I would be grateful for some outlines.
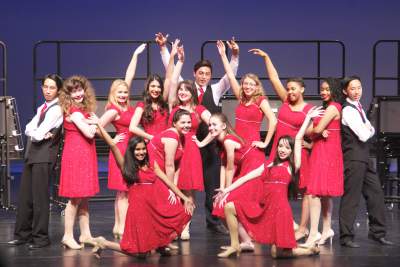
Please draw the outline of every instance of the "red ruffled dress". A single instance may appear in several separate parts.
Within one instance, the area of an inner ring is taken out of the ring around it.
[[[264,152],[255,147],[251,147],[251,145],[247,143],[241,145],[239,149],[235,150],[234,157],[235,172],[233,178],[232,183],[239,178],[256,169],[262,165],[265,160]],[[262,179],[256,178],[249,181],[229,193],[224,204],[235,200],[252,201],[257,201],[260,197],[262,185],[261,180]],[[225,218],[224,209],[223,204],[220,208],[220,202],[213,202],[213,208],[212,215],[217,216],[221,218]],[[237,137],[233,135],[227,134],[224,140],[224,142],[227,140],[231,140],[236,142],[241,143]],[[222,164],[226,165],[226,153],[227,152],[223,151],[221,156]]]
[[[263,196],[260,201],[233,200],[237,215],[238,220],[243,226],[247,232],[256,242],[268,244],[274,244],[280,248],[296,248],[296,242],[293,227],[293,217],[291,208],[287,196],[288,186],[291,180],[291,175],[288,169],[288,161],[276,166],[268,167],[269,162],[265,163],[265,170],[261,177],[263,184]]]
[[[60,181],[59,188],[59,196],[70,198],[80,198],[93,196],[99,192],[98,169],[95,143],[94,139],[90,139],[84,136],[74,123],[67,121],[65,115],[63,124],[64,130],[64,144],[62,153]],[[71,107],[69,113],[72,114],[76,112],[82,113],[85,118],[89,118],[90,114],[76,107]]]
[[[343,195],[344,188],[343,167],[343,156],[341,146],[341,120],[332,120],[325,129],[329,131],[328,139],[319,136],[313,140],[314,142],[309,160],[310,168],[310,177],[307,189],[307,193],[312,195],[337,197]],[[332,101],[328,106],[333,106],[341,113],[342,108],[340,104]],[[320,122],[321,117],[318,117],[313,120],[314,128]]]
[[[195,135],[198,128],[201,122],[201,114],[207,109],[201,105],[197,105],[194,112],[190,113],[191,117],[192,127],[190,132],[185,135],[184,148],[183,155],[181,161],[177,187],[183,190],[191,190],[204,191],[203,170],[202,161],[200,151],[196,143],[192,141],[192,136]],[[170,126],[172,126],[172,118],[175,113],[181,107],[177,106],[171,111],[169,121]]]
[[[176,204],[171,204],[168,200],[169,191],[167,186],[157,177],[152,169],[148,168],[147,170],[139,170],[139,182],[134,184],[129,187],[128,199],[129,203],[125,224],[125,228],[120,245],[122,250],[131,254],[148,252],[157,248],[166,246],[173,241],[176,237],[180,235],[184,227],[190,220],[191,216],[185,212],[182,204],[179,200]]]
[[[280,108],[277,117],[278,121],[269,159],[272,163],[276,155],[277,144],[280,137],[285,135],[289,135],[294,139],[297,133],[300,129],[305,119],[307,113],[312,107],[312,105],[308,104],[305,105],[302,111],[292,111],[291,107],[287,101],[285,101]],[[303,148],[301,158],[301,166],[299,172],[299,188],[306,188],[308,183],[309,175],[309,153],[307,149]]]
[[[117,143],[117,146],[123,156],[125,154],[129,140],[133,136],[129,129],[130,122],[135,110],[134,107],[129,106],[127,111],[123,111],[119,109],[119,108],[112,104],[106,109],[108,110],[112,109],[118,112],[119,119],[112,121],[112,123],[116,130],[116,134],[120,134],[124,133],[125,135],[123,141]],[[121,171],[116,162],[114,155],[110,151],[109,155],[108,168],[108,188],[112,190],[124,191],[128,191],[128,188],[122,176]]]
[[[241,103],[240,102],[236,109],[235,125],[235,129],[236,133],[247,141],[251,144],[254,141],[260,141],[260,129],[264,115],[264,114],[260,108],[260,106],[263,100],[267,100],[265,96],[261,96],[257,98],[256,102],[248,105]]]
[[[154,136],[160,133],[168,128],[168,111],[166,110],[165,109],[162,113],[159,109],[155,111],[153,109],[153,116],[154,114],[153,121],[151,122],[145,122],[142,115],[141,124],[142,126],[145,131],[149,134]],[[138,102],[136,106],[136,108],[140,108],[144,110],[145,106],[144,102]]]

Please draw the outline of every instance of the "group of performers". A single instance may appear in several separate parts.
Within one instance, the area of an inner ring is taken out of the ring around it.
[[[73,76],[63,81],[58,75],[48,75],[43,79],[42,90],[45,101],[25,130],[29,143],[20,189],[14,240],[7,242],[11,245],[28,244],[30,249],[38,249],[50,245],[48,233],[49,209],[48,181],[53,169],[63,130],[64,136],[58,194],[68,199],[65,211],[64,234],[61,243],[71,249],[81,249],[85,244],[93,246],[98,256],[102,249],[108,248],[130,254],[144,256],[154,250],[165,256],[178,247],[172,243],[174,239],[190,240],[190,220],[195,209],[195,191],[206,191],[205,205],[207,229],[219,233],[230,233],[231,245],[221,247],[219,258],[254,250],[254,242],[270,244],[272,257],[283,257],[319,254],[318,246],[332,240],[334,233],[331,226],[332,198],[342,196],[339,219],[341,245],[354,248],[359,246],[354,240],[354,223],[361,194],[366,198],[369,220],[369,238],[383,245],[393,245],[386,237],[383,193],[377,177],[370,165],[368,141],[374,134],[374,130],[359,102],[362,95],[361,79],[355,76],[347,77],[343,80],[328,78],[322,81],[320,91],[323,107],[315,107],[305,102],[303,96],[305,85],[301,78],[290,78],[284,86],[268,54],[258,48],[248,51],[263,59],[273,88],[283,103],[275,117],[258,76],[252,73],[244,74],[239,83],[236,78],[239,61],[239,47],[235,41],[217,42],[217,48],[226,73],[217,83],[211,85],[212,63],[207,60],[198,61],[193,68],[194,82],[180,77],[185,58],[184,49],[179,40],[174,40],[170,53],[167,48],[167,36],[157,33],[156,38],[166,72],[164,81],[158,74],[150,75],[146,81],[142,101],[131,107],[129,97],[139,55],[147,48],[143,43],[134,52],[124,80],[115,80],[111,86],[105,112],[100,118],[94,114],[96,103],[93,87],[85,76]],[[102,237],[93,237],[90,230],[88,200],[99,192],[97,160],[94,138],[97,134],[110,146],[108,188],[116,191],[115,206],[115,221],[112,233],[119,243],[106,240]],[[231,88],[238,101],[234,129],[221,111],[220,99]],[[302,195],[302,212],[299,226],[295,224],[288,198],[288,186],[293,183]],[[265,116],[269,123],[265,140],[260,139],[260,127]],[[103,128],[111,123],[117,132],[113,139]],[[80,235],[78,241],[74,238],[74,224],[78,216]],[[270,157],[265,157],[265,148],[272,143]],[[232,51],[230,62],[226,55],[226,45]],[[321,212],[322,216],[322,233],[318,232]],[[305,242],[297,244],[303,238]]]

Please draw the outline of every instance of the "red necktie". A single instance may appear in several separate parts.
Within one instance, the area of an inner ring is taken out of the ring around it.
[[[42,108],[40,112],[40,116],[41,118],[44,114],[47,108],[47,103],[45,103]]]
[[[204,89],[201,87],[199,87],[200,94],[198,96],[198,101],[200,105],[202,102],[202,101],[204,94]]]

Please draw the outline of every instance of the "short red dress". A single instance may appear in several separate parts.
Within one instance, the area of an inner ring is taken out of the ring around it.
[[[168,128],[168,111],[166,110],[165,109],[162,113],[159,109],[155,111],[153,109],[153,116],[154,114],[153,121],[151,122],[147,122],[143,119],[143,115],[141,121],[142,122],[140,122],[144,130],[149,134],[154,136],[160,133]],[[144,102],[138,102],[136,106],[136,108],[140,108],[144,110],[145,106]]]
[[[269,166],[269,161],[264,164],[265,170],[261,177],[263,184],[263,197],[258,201],[233,200],[237,215],[238,220],[243,226],[247,232],[256,242],[268,244],[274,244],[280,248],[296,248],[296,242],[293,227],[293,217],[291,208],[287,196],[288,190],[288,186],[291,180],[291,174],[289,173],[287,161],[277,166]]]
[[[66,116],[64,114],[64,121],[63,125],[64,129],[64,144],[62,153],[60,181],[59,188],[59,196],[70,198],[76,198],[89,197],[93,196],[99,192],[98,170],[95,140],[85,137],[75,124],[66,120]],[[85,118],[89,118],[90,114],[74,106],[70,108],[70,114],[77,112],[82,113]]]
[[[167,186],[157,177],[152,168],[138,170],[139,182],[132,185],[129,188],[128,198],[129,204],[126,217],[125,228],[120,245],[122,250],[131,254],[148,252],[157,248],[166,246],[173,241],[176,237],[180,235],[184,227],[190,221],[191,216],[185,212],[182,204],[179,200],[176,204],[171,204],[168,200],[169,191]]]
[[[269,159],[271,161],[273,161],[276,155],[277,144],[280,137],[285,135],[289,135],[294,139],[297,133],[300,129],[305,119],[307,113],[312,107],[312,105],[308,104],[305,105],[302,111],[292,111],[288,101],[284,101],[282,105],[279,110],[277,117],[278,121]],[[299,172],[299,188],[303,189],[307,187],[309,176],[309,153],[307,149],[303,148],[301,158],[301,166]]]
[[[257,148],[253,147],[247,143],[241,145],[239,149],[235,150],[234,159],[235,171],[234,176],[232,182],[261,166],[265,160],[264,152]],[[241,186],[230,192],[223,204],[236,200],[251,201],[257,201],[261,193],[262,186],[261,179],[256,178],[247,182]],[[212,215],[217,216],[221,218],[225,218],[224,209],[223,205],[218,202],[213,202],[213,208]],[[242,142],[234,135],[227,134],[224,141],[231,140],[240,143]],[[223,163],[226,167],[226,153],[224,150],[221,154],[222,165]]]
[[[236,133],[247,141],[251,144],[254,141],[260,141],[260,129],[264,115],[264,114],[260,108],[262,101],[267,99],[264,95],[257,98],[256,102],[247,105],[243,103],[239,103],[236,109],[235,125],[235,129]]]
[[[307,188],[307,193],[316,196],[328,196],[335,197],[342,196],[344,191],[343,176],[343,156],[341,146],[341,119],[336,120],[332,120],[325,129],[329,131],[328,139],[321,136],[313,137],[313,146],[309,160],[310,168],[310,176]],[[341,113],[342,108],[340,104],[332,101],[328,106],[333,106]],[[320,122],[321,117],[318,117],[313,120],[314,128]]]
[[[161,140],[163,138],[170,138],[175,139],[178,143],[178,147],[176,151],[174,161],[175,159],[175,170],[177,170],[181,159],[183,154],[183,149],[181,140],[179,135],[173,129],[168,129],[154,136],[147,146],[147,147],[151,168],[154,168],[154,162],[158,162],[157,163],[161,170],[165,172],[165,152],[164,145]]]
[[[183,154],[181,161],[177,187],[183,190],[191,190],[204,191],[203,169],[201,156],[200,151],[198,147],[194,141],[192,141],[192,136],[195,135],[198,128],[201,122],[201,115],[206,109],[203,105],[198,105],[195,107],[195,111],[190,114],[191,118],[192,126],[191,131],[185,135],[184,147]],[[180,109],[180,106],[177,106],[171,111],[169,121],[170,126],[172,127],[172,118],[176,111]]]
[[[128,143],[133,134],[129,131],[129,127],[131,119],[134,113],[134,107],[129,106],[127,110],[123,111],[116,106],[112,104],[106,108],[108,110],[112,109],[118,112],[119,119],[112,121],[112,123],[116,130],[116,134],[120,134],[125,133],[124,139],[120,142],[116,144],[122,155],[124,155],[127,148]],[[108,188],[112,190],[124,191],[128,191],[128,188],[122,176],[121,171],[116,162],[114,155],[110,151],[109,155],[108,168]]]

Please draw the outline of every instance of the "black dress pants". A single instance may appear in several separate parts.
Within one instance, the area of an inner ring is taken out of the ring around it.
[[[340,238],[341,244],[354,239],[354,223],[358,212],[361,195],[363,196],[366,202],[369,222],[369,234],[377,238],[384,237],[386,233],[385,226],[385,211],[384,196],[380,181],[372,165],[365,162],[353,160],[344,160],[344,194],[341,199],[339,213]]]
[[[49,192],[48,188],[49,184],[50,168],[51,164],[47,163],[36,163],[32,164],[25,164],[21,179],[18,202],[16,222],[14,235],[16,239],[31,241],[35,244],[42,245],[49,243],[48,231],[49,217]]]

